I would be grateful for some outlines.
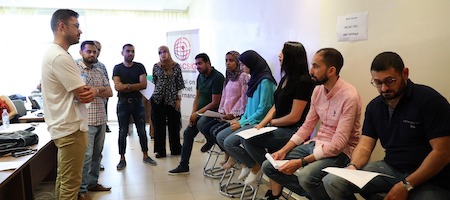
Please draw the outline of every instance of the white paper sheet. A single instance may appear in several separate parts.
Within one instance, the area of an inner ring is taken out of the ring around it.
[[[0,126],[0,133],[12,133],[16,131],[23,130],[24,130],[30,127],[32,125],[24,123],[20,123],[18,124],[11,124],[9,128],[5,128],[2,124],[2,126]]]
[[[373,172],[359,170],[355,170],[343,168],[333,167],[328,167],[323,169],[323,171],[333,174],[347,180],[360,188],[362,188],[370,181],[375,177],[379,175],[388,177],[393,178],[392,176],[384,174]]]
[[[265,154],[266,159],[270,162],[275,169],[279,169],[279,167],[280,167],[287,163],[290,160],[274,160],[270,154],[268,153]]]
[[[225,116],[225,115],[214,111],[208,110],[206,111],[205,112],[200,114],[199,112],[200,117],[201,116],[216,118],[221,118]]]
[[[154,91],[155,87],[155,85],[149,80],[147,80],[147,85],[146,89],[140,90],[140,93],[148,100],[150,99]]]
[[[240,132],[235,135],[237,135],[245,139],[248,139],[252,137],[266,133],[277,129],[277,127],[266,127],[259,129],[259,130],[255,128],[248,129]]]
[[[2,162],[2,164],[0,166],[0,171],[14,170],[20,167],[23,163],[23,162],[14,161],[11,161],[7,162]]]

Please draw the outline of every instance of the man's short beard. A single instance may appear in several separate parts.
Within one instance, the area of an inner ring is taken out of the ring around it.
[[[325,79],[319,80],[318,79],[318,78],[314,76],[311,76],[311,82],[312,80],[313,84],[318,85],[322,85],[328,81],[330,79],[327,77],[323,78]]]

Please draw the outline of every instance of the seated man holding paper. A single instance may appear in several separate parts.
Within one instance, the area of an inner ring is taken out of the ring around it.
[[[349,161],[350,156],[359,139],[360,133],[361,100],[356,88],[339,77],[339,73],[343,65],[343,58],[340,52],[331,48],[326,48],[318,50],[313,58],[312,67],[310,70],[311,80],[317,85],[314,90],[311,99],[311,103],[309,111],[303,124],[299,129],[290,139],[285,146],[271,156],[276,160],[290,160],[277,169],[268,161],[265,161],[262,166],[264,174],[276,182],[271,184],[273,199],[281,195],[283,186],[299,195],[314,199],[324,200],[329,199],[321,180],[327,173],[322,171],[323,168],[331,166],[338,166],[342,167],[346,166]],[[316,136],[310,139],[312,132],[320,119],[321,124]]]
[[[195,58],[195,64],[199,73],[196,82],[196,94],[192,109],[192,113],[189,120],[189,124],[186,128],[183,135],[183,143],[181,151],[181,158],[179,164],[176,168],[169,171],[169,175],[178,175],[189,174],[189,162],[192,151],[194,139],[203,126],[205,124],[214,119],[212,118],[199,116],[199,114],[203,113],[208,110],[217,110],[221,99],[224,77],[221,73],[211,66],[211,62],[209,56],[204,53],[200,53]]]
[[[371,65],[372,84],[376,87],[380,95],[371,101],[367,106],[363,128],[363,135],[352,156],[348,169],[361,169],[366,171],[379,172],[394,177],[377,176],[361,189],[343,179],[331,174],[323,178],[325,189],[332,199],[356,199],[353,193],[359,193],[366,198],[375,199],[448,199],[450,195],[450,149],[450,106],[447,100],[438,92],[427,86],[415,84],[408,78],[409,72],[399,55],[393,52],[385,52],[376,56]],[[380,161],[368,163],[369,159],[378,139],[385,150],[385,158]]]

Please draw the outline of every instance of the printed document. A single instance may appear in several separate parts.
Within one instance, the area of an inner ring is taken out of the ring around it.
[[[395,178],[392,176],[388,175],[374,172],[358,170],[349,169],[345,168],[332,167],[328,167],[323,169],[323,171],[333,174],[347,180],[348,181],[354,184],[360,188],[362,188],[370,181],[375,177],[380,175],[392,178]]]
[[[147,100],[151,100],[150,99],[154,91],[155,87],[155,85],[149,80],[147,80],[147,85],[146,89],[144,89],[140,90],[140,92]]]
[[[20,167],[23,163],[24,162],[14,161],[10,161],[8,162],[2,162],[2,165],[0,165],[0,171],[3,171],[14,170]]]
[[[270,162],[275,169],[279,169],[279,167],[280,167],[289,161],[290,160],[274,160],[270,154],[268,153],[265,154],[266,159]]]
[[[248,139],[252,137],[266,133],[277,129],[277,127],[266,127],[259,129],[253,128],[241,131],[240,132],[235,135],[237,135],[245,139]]]

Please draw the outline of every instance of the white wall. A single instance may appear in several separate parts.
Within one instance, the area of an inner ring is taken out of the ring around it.
[[[444,0],[432,0],[428,1],[412,0],[342,0],[338,1],[332,0],[322,0],[320,6],[321,10],[320,19],[320,47],[330,46],[338,49],[343,55],[345,60],[344,67],[341,74],[343,78],[356,86],[363,100],[363,110],[371,99],[378,95],[377,91],[370,83],[371,78],[369,70],[371,62],[376,55],[384,51],[395,51],[403,58],[405,65],[410,69],[410,78],[413,82],[431,86],[448,99],[450,98],[449,76],[450,72],[449,66],[450,58],[448,51],[450,50],[450,29],[448,25],[450,1]],[[353,42],[337,42],[336,29],[337,16],[339,16],[368,11],[368,40]],[[373,159],[379,159],[384,155],[383,150],[379,148]]]
[[[249,0],[245,1],[233,0],[222,1],[194,0],[189,9],[189,16],[191,23],[194,27],[200,29],[200,51],[207,53],[210,57],[214,66],[222,72],[225,72],[225,53],[231,50],[235,50],[241,53],[247,50],[252,49],[258,52],[266,59],[277,79],[279,80],[280,67],[278,57],[285,41],[298,41],[304,44],[308,53],[312,58],[313,52],[319,49],[319,1],[297,0],[285,0],[281,1],[263,0]]]

